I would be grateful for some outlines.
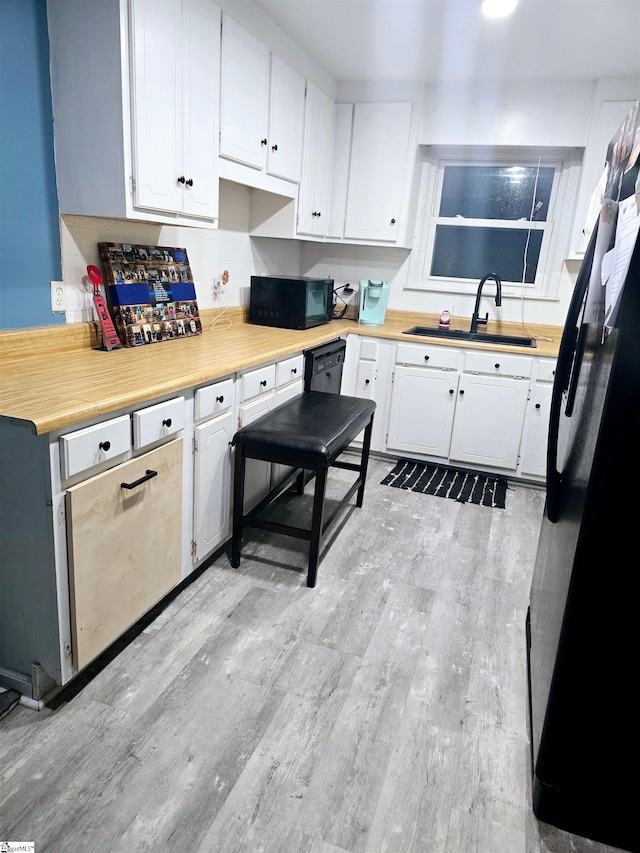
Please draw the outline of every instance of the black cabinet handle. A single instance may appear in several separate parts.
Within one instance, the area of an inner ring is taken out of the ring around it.
[[[261,141],[261,145],[266,146],[268,142],[267,138],[263,138]]]
[[[463,389],[459,391],[459,393],[462,397],[464,395],[464,391]]]
[[[537,403],[536,405],[535,403],[535,408],[538,409],[542,408],[541,407],[541,404]]]
[[[222,395],[218,397],[216,397],[216,402],[220,403],[224,402],[224,396]]]
[[[100,449],[106,452],[109,451],[109,450],[111,446],[111,442],[107,440],[108,441],[101,442],[99,445],[99,449]]]
[[[453,388],[449,390],[450,395],[453,395],[455,393]]]
[[[193,183],[193,179],[189,178],[190,179],[186,180],[186,185],[190,187],[192,187],[194,182]]]
[[[177,182],[184,185],[186,181],[185,177],[183,176],[181,176],[177,178]]]
[[[132,483],[121,483],[121,488],[131,490],[142,484],[147,481],[157,476],[158,472],[153,470],[147,469],[146,474],[142,477]]]
[[[297,374],[297,368],[292,368],[291,371],[293,374]]]
[[[430,357],[429,355],[425,355],[424,358],[425,361],[427,361],[431,358]]]
[[[272,151],[274,151],[274,152],[278,150],[278,148],[277,144],[276,144],[272,146]]]
[[[366,385],[370,384],[370,380],[368,379],[365,380],[365,385]]]
[[[260,383],[261,386],[266,387],[267,383],[267,381],[266,380],[262,380]]]
[[[172,424],[172,419],[170,418],[168,418],[162,421],[162,425],[168,428],[170,428]]]
[[[500,367],[500,363],[495,363],[495,365],[494,365],[496,369],[499,369]]]
[[[393,218],[390,220],[390,224],[394,225],[396,223],[396,219],[394,218]]]

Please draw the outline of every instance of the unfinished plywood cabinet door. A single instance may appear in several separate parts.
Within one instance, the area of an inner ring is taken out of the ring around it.
[[[179,582],[181,573],[181,552],[183,441],[178,439],[69,489],[66,494],[74,667],[79,671],[106,648]]]

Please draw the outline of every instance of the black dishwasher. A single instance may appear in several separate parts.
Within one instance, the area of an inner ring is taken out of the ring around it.
[[[336,394],[340,394],[342,374],[346,347],[346,342],[341,338],[305,351],[305,391],[311,390]]]

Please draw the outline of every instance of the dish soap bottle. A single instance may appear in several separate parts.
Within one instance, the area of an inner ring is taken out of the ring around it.
[[[448,330],[450,326],[450,311],[446,308],[442,313],[437,327],[441,330]]]

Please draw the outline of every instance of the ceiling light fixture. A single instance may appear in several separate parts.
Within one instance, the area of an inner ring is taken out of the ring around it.
[[[482,11],[485,16],[494,18],[505,17],[511,14],[514,10],[517,4],[517,0],[483,0],[482,7]]]

